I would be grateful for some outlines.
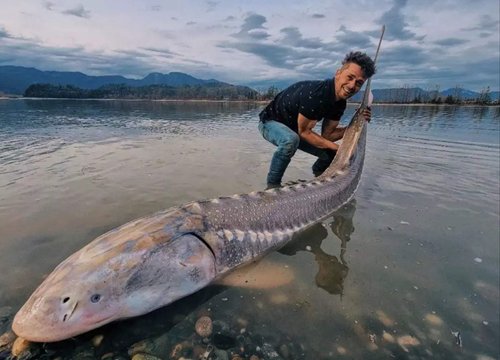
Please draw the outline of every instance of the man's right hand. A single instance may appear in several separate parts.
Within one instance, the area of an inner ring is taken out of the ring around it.
[[[366,121],[369,122],[370,122],[371,118],[371,107],[368,107],[364,109],[362,113],[365,118]]]

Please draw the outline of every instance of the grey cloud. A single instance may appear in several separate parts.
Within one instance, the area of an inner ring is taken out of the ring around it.
[[[371,42],[371,37],[365,33],[356,32],[348,30],[343,24],[339,29],[335,37],[337,41],[342,43],[346,45],[351,48],[355,48],[364,49],[371,47],[372,43]]]
[[[294,68],[290,64],[290,60],[296,59],[297,53],[291,48],[279,45],[268,44],[252,43],[248,43],[239,42],[237,43],[232,43],[224,45],[222,44],[218,47],[228,47],[236,49],[240,51],[252,54],[257,56],[261,58],[271,65],[280,68]]]
[[[239,32],[231,36],[239,39],[246,40],[264,39],[270,37],[263,25],[266,21],[266,18],[264,16],[256,14],[251,14],[246,17],[242,26]]]
[[[157,12],[161,11],[162,8],[161,5],[152,5],[151,8],[152,11]]]
[[[0,27],[0,38],[9,38],[12,36],[2,27]]]
[[[218,2],[214,1],[209,1],[211,0],[207,1],[208,8],[207,11],[214,11],[216,8],[218,4]]]
[[[429,60],[429,57],[426,51],[420,47],[408,45],[402,45],[397,47],[386,49],[384,49],[380,62],[380,67],[384,67],[389,68],[393,66],[403,66],[407,67],[422,64]]]
[[[251,42],[239,42],[233,43],[219,44],[220,48],[230,48],[254,55],[262,59],[268,64],[273,67],[282,69],[293,70],[308,77],[322,78],[327,74],[331,74],[333,69],[336,58],[332,58],[330,53],[324,50],[302,49],[292,47],[284,45],[270,44]]]
[[[185,24],[188,26],[196,25],[197,23],[193,21],[190,21]]]
[[[53,10],[55,4],[49,1],[43,1],[43,7],[48,10],[51,11]]]
[[[167,57],[172,57],[179,54],[177,54],[167,49],[164,49],[149,47],[145,48],[142,48],[143,50],[159,54],[162,56]]]
[[[377,23],[382,25],[384,24],[388,26],[388,28],[385,37],[389,40],[409,40],[411,39],[420,40],[424,38],[424,36],[418,37],[415,33],[408,30],[407,29],[408,24],[405,22],[405,18],[401,10],[407,5],[407,0],[394,0],[394,5],[377,20]]]
[[[111,55],[93,52],[87,52],[81,47],[72,47],[58,48],[42,46],[34,42],[18,40],[14,43],[10,42],[4,42],[0,37],[0,62],[5,64],[8,63],[21,66],[35,67],[44,70],[73,71],[88,71],[88,69],[98,71],[99,75],[119,74],[126,75],[143,74],[151,70],[151,66],[145,57],[132,56],[124,52],[117,52]]]
[[[312,18],[318,19],[323,18],[327,17],[326,16],[322,14],[314,13],[316,14],[312,14]]]
[[[264,27],[266,19],[263,15],[252,14],[246,17],[239,33],[232,35],[239,40],[236,42],[225,42],[218,45],[221,49],[233,49],[254,55],[260,58],[272,67],[283,69],[292,70],[298,73],[317,76],[321,79],[325,74],[330,74],[336,61],[340,60],[339,51],[343,47],[336,42],[325,42],[318,38],[304,38],[297,27],[287,27],[280,30],[282,37],[279,41],[272,43],[265,41],[269,36]]]
[[[421,66],[409,67],[388,68],[384,66],[383,70],[376,77],[377,81],[381,83],[392,83],[399,82],[398,85],[409,84],[417,84],[426,88],[432,85],[439,85],[441,89],[457,86],[473,89],[481,89],[487,86],[497,86],[500,80],[498,73],[498,58],[488,58],[472,63],[454,64],[450,67],[447,63],[438,64],[431,61]],[[474,77],[463,82],[465,80],[463,74],[470,72],[471,67],[478,70],[474,72]],[[433,67],[427,66],[432,63]]]
[[[61,13],[68,15],[71,15],[83,18],[90,18],[90,11],[86,10],[82,5],[80,5],[76,7],[75,8],[66,10]]]
[[[224,21],[234,21],[236,18],[233,16],[229,16],[225,18]]]
[[[150,56],[142,52],[135,50],[115,50],[114,52],[118,54],[122,54],[128,56],[136,57],[141,58],[147,58]]]
[[[460,45],[468,42],[468,40],[461,39],[457,38],[445,38],[447,39],[443,39],[435,41],[434,42],[435,44],[448,47],[453,46]]]
[[[469,31],[488,31],[497,32],[500,21],[498,18],[493,18],[492,16],[488,15],[482,15],[478,25],[473,27],[467,28],[463,28],[460,30]]]
[[[265,39],[269,37],[269,35],[265,30],[257,29],[252,29],[247,32],[247,36],[253,39],[257,40],[261,39]]]
[[[303,38],[302,35],[297,27],[288,27],[280,30],[280,32],[284,34],[284,39],[283,37],[282,43],[290,46],[307,48],[316,49],[321,49],[326,45],[318,38]]]

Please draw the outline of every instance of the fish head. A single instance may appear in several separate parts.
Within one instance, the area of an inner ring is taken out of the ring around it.
[[[40,342],[52,342],[67,339],[94,329],[115,320],[142,315],[197,291],[212,281],[215,276],[215,261],[213,253],[201,239],[191,234],[171,234],[161,229],[153,233],[144,232],[140,239],[130,239],[131,232],[125,225],[124,229],[115,230],[124,234],[105,234],[71,256],[54,269],[35,291],[14,317],[12,328],[17,335],[31,341]],[[113,236],[115,241],[109,241],[108,236]]]
[[[98,327],[119,318],[121,308],[120,301],[120,285],[112,274],[106,273],[107,269],[100,268],[90,272],[84,261],[76,264],[69,258],[55,269],[41,284],[17,313],[14,318],[12,328],[17,335],[31,341],[40,342],[49,342],[63,340],[77,335]]]

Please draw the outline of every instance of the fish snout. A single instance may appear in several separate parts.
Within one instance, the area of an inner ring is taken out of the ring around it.
[[[59,341],[72,330],[71,320],[78,306],[78,302],[76,297],[69,296],[32,296],[17,313],[14,318],[12,326],[12,330],[19,336],[31,341],[42,342]]]

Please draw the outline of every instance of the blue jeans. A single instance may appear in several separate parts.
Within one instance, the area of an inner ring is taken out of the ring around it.
[[[317,176],[324,172],[335,156],[336,152],[332,150],[318,148],[300,139],[298,134],[282,123],[271,120],[264,122],[260,121],[258,127],[260,132],[265,139],[278,147],[273,155],[269,171],[267,177],[267,185],[280,185],[285,171],[297,149],[301,150],[318,157],[317,161],[313,164],[312,169],[314,175]]]

